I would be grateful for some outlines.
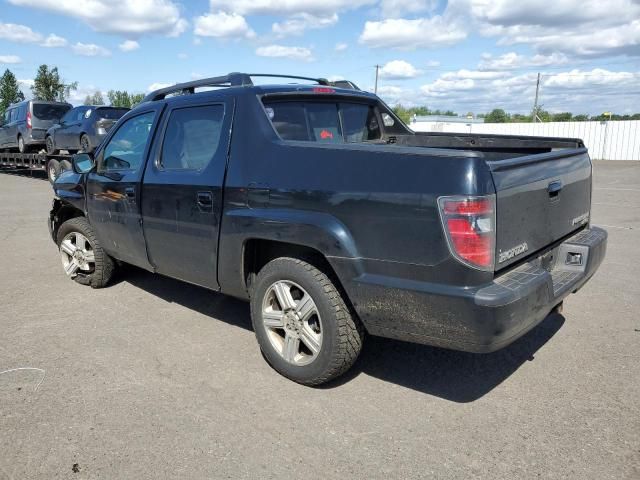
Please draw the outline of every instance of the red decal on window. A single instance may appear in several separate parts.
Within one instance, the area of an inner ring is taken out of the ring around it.
[[[333,139],[333,133],[327,130],[322,130],[320,133],[321,140],[322,139]]]

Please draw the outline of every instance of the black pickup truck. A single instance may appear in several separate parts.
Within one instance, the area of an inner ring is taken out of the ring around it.
[[[71,171],[62,173],[54,184],[55,198],[48,223],[68,277],[96,288],[106,286],[117,264],[124,262],[249,301],[256,338],[268,362],[281,374],[306,385],[322,384],[346,371],[358,357],[365,333],[472,352],[489,352],[504,347],[534,327],[593,275],[605,256],[607,232],[590,225],[592,166],[585,146],[577,139],[451,134],[413,133],[373,94],[294,76],[297,84],[254,85],[252,75],[236,73],[177,85],[149,93],[144,102],[121,118],[93,155],[77,154]]]

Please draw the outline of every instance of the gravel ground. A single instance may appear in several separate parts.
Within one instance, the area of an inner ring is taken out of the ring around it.
[[[41,479],[278,478],[513,478],[640,479],[640,282],[637,275],[640,268],[640,163],[612,162],[596,164],[592,220],[610,231],[608,255],[598,274],[577,294],[567,298],[563,316],[554,315],[513,345],[492,355],[472,355],[371,337],[351,374],[321,390],[302,387],[277,375],[262,359],[254,339],[246,304],[199,288],[129,267],[109,289],[93,290],[66,280],[45,222],[53,193],[44,179],[1,173],[0,183],[0,371],[29,368],[0,374],[0,479]]]

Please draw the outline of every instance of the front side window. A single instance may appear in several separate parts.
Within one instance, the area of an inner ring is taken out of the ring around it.
[[[129,119],[117,130],[104,149],[102,165],[102,171],[130,169],[136,170],[142,165],[153,122],[155,116],[155,112],[148,112]]]
[[[201,170],[207,167],[214,157],[220,145],[221,132],[224,116],[224,105],[209,105],[203,106],[180,108],[172,111],[168,120],[163,142],[161,155],[158,166],[166,170]]]
[[[375,108],[368,104],[355,103],[281,101],[265,103],[267,114],[276,130],[283,140],[290,140],[309,141],[321,143],[356,143],[381,139],[382,134]]]

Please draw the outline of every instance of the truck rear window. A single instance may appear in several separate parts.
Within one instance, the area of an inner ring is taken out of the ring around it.
[[[381,131],[374,107],[368,104],[340,102],[282,101],[264,103],[265,109],[274,127],[282,139],[287,140],[308,141],[324,143],[356,143],[381,139]]]
[[[41,120],[57,120],[61,118],[71,109],[70,105],[41,104],[40,104],[34,102],[33,107],[33,116]]]

